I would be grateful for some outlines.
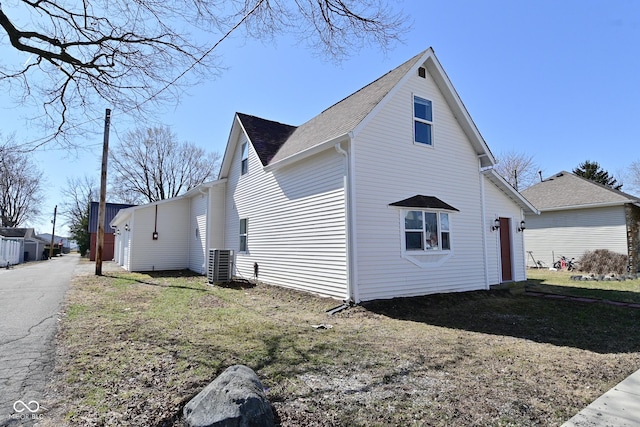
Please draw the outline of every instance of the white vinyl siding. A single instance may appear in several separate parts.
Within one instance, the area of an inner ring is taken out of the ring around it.
[[[136,271],[172,270],[184,269],[188,267],[189,248],[190,208],[189,199],[173,199],[158,203],[157,222],[157,228],[159,236],[157,240],[152,239],[155,221],[155,204],[149,205],[135,210],[132,216],[130,237],[131,241],[129,257],[129,270]]]
[[[118,217],[120,222],[113,224],[117,230],[114,237],[114,261],[127,270],[130,270],[130,259],[131,247],[130,228],[129,224],[133,222],[133,215],[130,210],[128,213]]]
[[[129,271],[148,271],[189,269],[203,275],[207,268],[206,247],[222,248],[224,241],[224,203],[225,181],[217,181],[194,195],[164,200],[154,204],[143,205],[128,209],[125,214],[117,218],[117,227],[120,233],[115,235],[115,261]],[[157,228],[158,240],[153,239],[153,232]],[[157,204],[157,227],[155,222]],[[128,225],[129,231],[125,230]]]
[[[208,237],[208,248],[219,249],[224,248],[225,222],[225,200],[226,182],[218,182],[209,189],[209,202],[207,222],[209,236]]]
[[[259,279],[264,282],[344,299],[346,292],[346,248],[343,180],[344,160],[335,150],[329,150],[288,167],[265,173],[252,145],[249,144],[248,162],[249,174],[241,175],[241,161],[233,161],[228,175],[226,205],[225,247],[239,251],[240,218],[249,218],[249,244],[246,253],[236,253],[236,268],[234,275],[249,278],[253,276],[253,263],[259,264]],[[240,159],[242,145],[247,139],[242,134],[236,146],[235,159]]]
[[[491,227],[495,225],[495,218],[509,218],[511,245],[512,281],[521,281],[526,279],[526,268],[524,258],[524,237],[522,232],[518,232],[517,229],[523,217],[522,210],[511,201],[509,197],[485,177],[483,177],[484,181],[485,201],[485,207],[486,211],[484,228],[486,233],[487,261],[488,285],[498,284],[502,282],[501,246],[500,245],[500,229],[492,231]]]
[[[549,267],[553,266],[553,261],[562,256],[579,260],[585,252],[600,249],[607,249],[617,253],[627,255],[627,233],[624,206],[609,207],[543,212],[539,216],[527,215],[526,220],[526,229],[524,233],[527,252],[531,251],[534,258],[543,262]],[[533,266],[533,260],[527,255],[527,265]]]
[[[355,157],[355,194],[357,226],[356,230],[358,297],[363,300],[419,295],[442,292],[474,290],[485,288],[480,178],[477,155],[428,72],[425,78],[411,77],[405,85],[399,87],[390,99],[355,137],[353,150]],[[391,208],[388,204],[417,194],[436,197],[460,211],[449,215],[452,230],[451,239],[452,250],[444,253],[427,253],[411,260],[401,257],[401,226],[398,210]],[[433,102],[433,122],[438,124],[433,129],[433,139],[439,142],[427,151],[417,144],[406,144],[413,139],[414,117],[412,99],[414,92]]]
[[[189,232],[189,269],[197,273],[204,274],[206,266],[205,264],[206,254],[207,214],[208,196],[201,194],[190,199],[191,216],[191,220]]]

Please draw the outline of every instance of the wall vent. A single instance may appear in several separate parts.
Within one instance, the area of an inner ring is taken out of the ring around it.
[[[233,269],[233,250],[229,249],[209,249],[209,258],[207,276],[209,283],[214,283],[227,282],[231,281]]]
[[[426,69],[423,67],[419,67],[418,69],[418,73],[419,77],[424,78],[426,78]]]

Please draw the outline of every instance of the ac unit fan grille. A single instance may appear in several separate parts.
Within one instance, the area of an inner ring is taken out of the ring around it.
[[[207,275],[209,283],[227,282],[231,281],[233,268],[233,250],[227,249],[209,249],[209,255],[208,270]]]

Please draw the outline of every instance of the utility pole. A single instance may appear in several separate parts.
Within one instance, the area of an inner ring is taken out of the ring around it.
[[[102,260],[104,241],[104,224],[106,213],[106,195],[107,173],[108,150],[110,118],[111,110],[106,108],[105,115],[105,119],[103,143],[103,147],[101,171],[101,180],[100,197],[98,213],[98,225],[96,257],[95,275],[102,276]]]
[[[55,227],[57,212],[57,204],[54,208],[54,217],[52,223],[53,223],[53,227],[51,240],[50,245],[49,258],[50,260],[53,256],[53,252],[55,232]]]

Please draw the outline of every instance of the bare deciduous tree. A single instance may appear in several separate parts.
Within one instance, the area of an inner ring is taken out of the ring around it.
[[[30,160],[29,154],[16,149],[11,137],[8,141],[0,144],[0,226],[7,227],[17,227],[30,220],[34,220],[39,213],[41,200],[41,173]]]
[[[23,102],[29,100],[43,113],[37,119],[53,131],[49,139],[58,138],[69,144],[71,136],[82,130],[80,123],[97,118],[106,105],[121,112],[142,113],[156,102],[175,100],[180,93],[177,84],[195,83],[195,76],[216,75],[221,70],[214,54],[215,48],[233,32],[244,28],[248,37],[268,39],[282,32],[290,32],[334,58],[339,58],[366,43],[375,43],[385,48],[404,31],[404,17],[392,12],[384,0],[194,0],[190,2],[142,0],[101,0],[76,2],[68,0],[4,0],[0,6],[0,30],[6,34],[12,48],[27,54],[15,61],[3,60],[0,64],[0,82],[6,83],[14,99]]]
[[[518,153],[514,151],[510,151],[505,153],[501,153],[498,157],[498,162],[495,167],[495,170],[517,190],[520,191],[534,184],[538,181],[538,172],[539,168],[532,156],[524,153]]]
[[[219,153],[207,153],[201,148],[186,142],[178,142],[176,135],[167,127],[155,127],[157,128],[139,129],[127,133],[122,141],[110,152],[109,168],[112,179],[112,194],[126,203],[148,203],[177,196],[207,181],[214,179],[219,165],[220,157]]]
[[[624,173],[625,180],[627,184],[631,191],[635,194],[640,194],[640,160],[633,161]]]

